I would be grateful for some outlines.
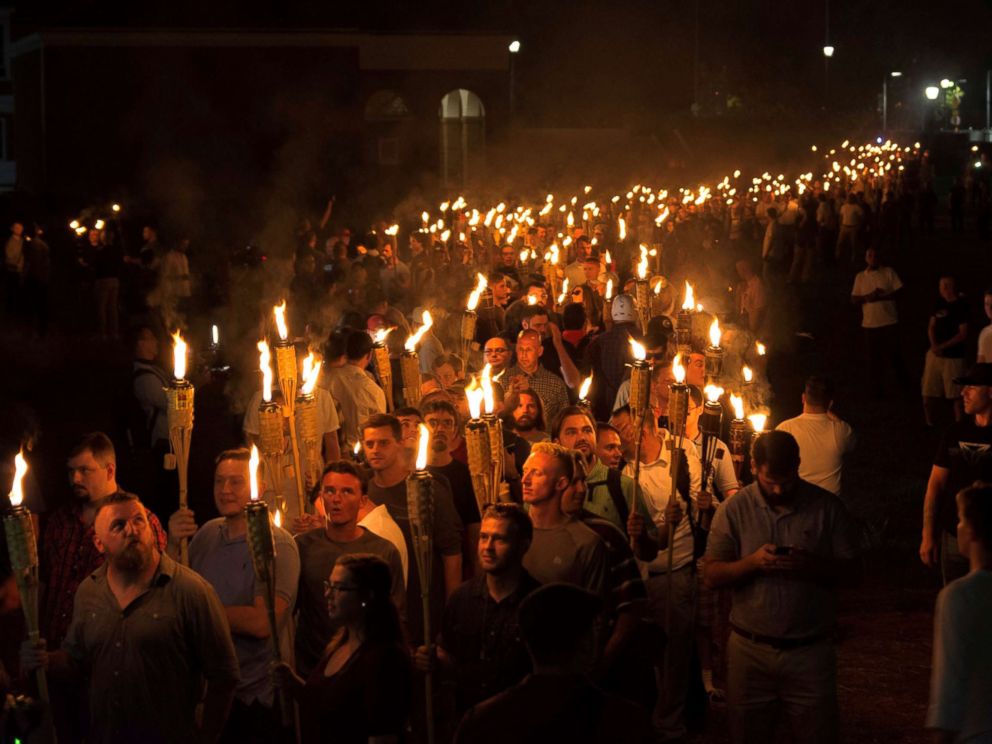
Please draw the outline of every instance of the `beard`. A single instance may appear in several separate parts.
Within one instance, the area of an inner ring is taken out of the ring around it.
[[[524,414],[517,418],[514,423],[515,428],[520,431],[532,431],[536,426],[536,421],[534,417]]]
[[[447,437],[440,437],[435,435],[431,442],[432,450],[436,453],[442,453],[447,451],[449,447],[449,442]]]
[[[112,560],[114,567],[121,572],[134,573],[139,571],[146,566],[151,556],[151,550],[150,546],[138,541],[129,544],[118,554],[113,557]]]

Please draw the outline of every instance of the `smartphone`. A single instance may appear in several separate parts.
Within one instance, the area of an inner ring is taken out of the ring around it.
[[[774,550],[774,554],[782,556],[790,554],[791,550],[790,546],[776,546]]]

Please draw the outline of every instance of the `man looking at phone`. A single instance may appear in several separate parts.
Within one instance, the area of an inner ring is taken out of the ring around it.
[[[772,741],[779,710],[787,720],[793,742],[837,742],[838,734],[834,632],[836,617],[834,587],[855,577],[858,546],[857,530],[842,502],[835,495],[799,478],[800,448],[791,434],[776,430],[760,436],[752,446],[751,470],[756,480],[719,506],[711,528],[705,561],[704,578],[709,588],[732,587],[731,636],[728,646],[728,701],[734,742]]]

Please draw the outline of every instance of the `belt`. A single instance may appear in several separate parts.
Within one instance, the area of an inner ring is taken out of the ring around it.
[[[648,570],[648,578],[654,578],[664,576],[666,576],[670,573],[667,571],[654,571]],[[674,568],[671,573],[674,574],[691,567],[694,562],[690,560],[689,562],[677,568]]]
[[[824,634],[799,638],[779,638],[755,634],[742,629],[735,625],[731,624],[730,626],[733,631],[742,637],[756,643],[767,645],[779,650],[786,650],[809,646],[828,638],[828,635]]]

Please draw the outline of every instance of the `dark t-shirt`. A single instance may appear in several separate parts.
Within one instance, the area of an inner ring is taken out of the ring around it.
[[[436,477],[434,484],[435,505],[434,514],[432,575],[431,586],[431,617],[434,634],[439,630],[445,595],[443,556],[460,555],[462,540],[462,523],[454,506],[451,494],[446,483]],[[406,480],[388,488],[382,488],[373,481],[369,483],[369,498],[376,505],[385,505],[390,515],[401,529],[407,545],[411,547],[410,564],[407,586],[407,625],[410,643],[417,645],[422,643],[424,634],[420,579],[413,551],[413,541],[408,514]]]
[[[446,466],[429,466],[429,471],[436,475],[440,474],[446,478],[449,484],[455,508],[463,525],[478,524],[481,520],[478,504],[468,467],[464,462],[454,459]]]
[[[943,343],[955,336],[958,332],[960,325],[968,323],[968,307],[966,301],[960,297],[949,303],[941,296],[937,301],[932,316],[935,320],[934,332],[937,343]],[[944,349],[940,354],[942,358],[961,358],[965,356],[966,348],[965,341]]]
[[[967,419],[951,425],[945,433],[937,451],[934,464],[950,470],[947,487],[939,497],[937,508],[937,525],[952,535],[956,532],[957,517],[956,504],[956,494],[977,480],[992,481],[992,426],[984,427],[976,426],[973,420]]]

